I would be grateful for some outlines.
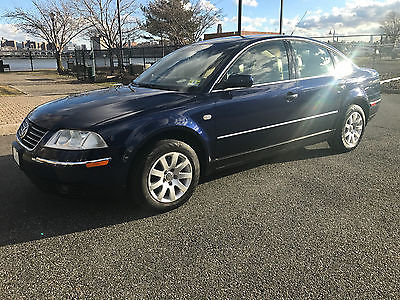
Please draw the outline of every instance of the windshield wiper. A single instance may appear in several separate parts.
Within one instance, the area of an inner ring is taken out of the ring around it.
[[[173,90],[173,89],[158,85],[154,84],[146,83],[132,83],[135,85],[139,87],[150,88],[154,89],[169,90]]]

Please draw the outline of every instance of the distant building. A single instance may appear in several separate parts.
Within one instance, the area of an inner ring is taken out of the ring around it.
[[[101,40],[102,40],[100,36],[95,36],[97,37],[91,37],[91,46],[93,49],[94,50],[102,50],[107,49],[102,45]]]
[[[56,50],[54,43],[48,43],[47,46],[47,50],[50,51]]]
[[[236,31],[232,32],[222,32],[218,33],[204,34],[204,40],[208,40],[210,39],[226,37],[233,36],[239,36],[239,33]],[[268,32],[250,31],[241,31],[241,34],[242,36],[247,35],[264,35],[271,34],[276,35],[280,33],[272,32]]]
[[[17,42],[12,40],[6,40],[2,38],[1,43],[1,47],[6,49],[9,50],[17,50]]]
[[[134,47],[138,45],[136,42],[128,40],[124,45],[123,43],[123,48],[130,48]]]
[[[28,40],[25,43],[25,47],[23,48],[34,49],[41,49],[39,48],[38,47],[38,43],[36,41],[32,41]]]
[[[76,45],[71,42],[70,42],[64,47],[64,51],[73,51],[77,48]]]
[[[39,42],[38,44],[38,48],[42,50],[42,51],[46,51],[48,47],[47,48],[48,44],[47,42]]]
[[[23,42],[18,42],[16,43],[17,49],[18,50],[20,50],[24,48]]]
[[[238,31],[230,32],[223,32],[222,29],[222,24],[217,24],[217,32],[215,33],[208,34],[204,34],[204,40],[207,40],[217,38],[233,36],[246,35],[259,35],[274,34],[278,34],[280,33],[273,32],[269,32],[249,31],[241,31],[241,33],[240,35]]]

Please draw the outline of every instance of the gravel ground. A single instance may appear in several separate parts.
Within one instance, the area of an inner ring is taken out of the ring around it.
[[[179,209],[156,216],[139,210],[122,197],[122,193],[112,193],[86,199],[63,199],[40,193],[15,166],[9,153],[12,136],[0,137],[0,256],[0,295],[2,299],[75,298],[200,299],[216,298],[223,299],[313,299],[318,298],[341,299],[400,299],[400,143],[400,97],[396,95],[384,95],[378,116],[368,125],[362,144],[353,152],[339,155],[332,153],[324,143],[289,153],[283,153],[275,157],[222,174],[200,185],[190,201]]]
[[[383,90],[387,90],[396,91],[400,92],[400,80],[393,80],[395,81],[388,82],[381,84],[382,91]],[[398,73],[387,73],[380,75],[381,82],[383,80],[385,80],[395,78],[400,78],[400,72]]]

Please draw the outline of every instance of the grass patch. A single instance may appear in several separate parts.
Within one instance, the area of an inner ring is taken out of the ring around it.
[[[0,96],[8,96],[21,95],[24,94],[20,91],[16,89],[9,86],[4,86],[0,85]]]

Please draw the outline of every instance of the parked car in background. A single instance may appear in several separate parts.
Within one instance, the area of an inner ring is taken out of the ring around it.
[[[368,122],[377,112],[381,99],[378,73],[371,69],[359,68],[333,47],[311,39],[288,36],[256,36],[216,39],[193,44],[180,49],[165,57],[146,71],[131,84],[127,86],[99,90],[80,95],[63,98],[37,107],[24,120],[12,145],[15,160],[22,170],[36,183],[64,188],[75,185],[94,185],[115,184],[129,187],[132,195],[155,209],[164,210],[176,207],[189,199],[202,176],[206,176],[216,170],[236,165],[278,149],[312,144],[327,140],[332,149],[342,152],[351,151],[359,145]]]

